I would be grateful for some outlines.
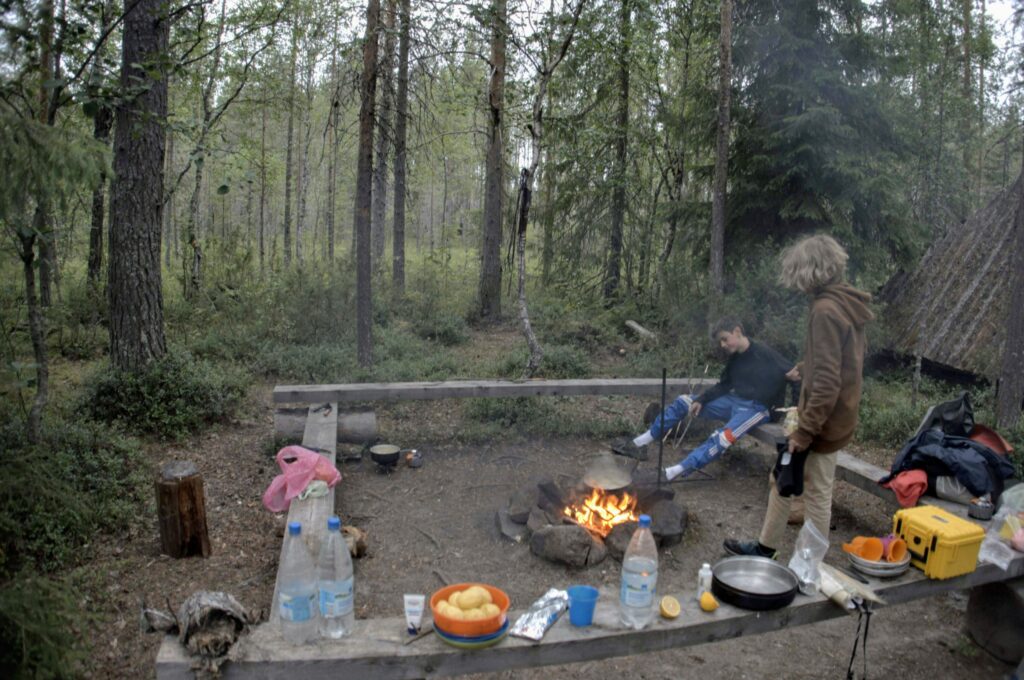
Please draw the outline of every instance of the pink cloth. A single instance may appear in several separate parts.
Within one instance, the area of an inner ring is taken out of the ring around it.
[[[288,509],[291,500],[298,496],[313,480],[323,480],[331,487],[335,486],[341,478],[339,471],[324,457],[318,453],[297,445],[282,448],[277,454],[276,459],[283,474],[276,476],[262,497],[265,508],[274,512],[282,512]]]
[[[897,475],[888,482],[882,486],[893,490],[901,507],[906,508],[916,506],[919,498],[927,489],[927,473],[923,470],[916,469],[905,471]]]

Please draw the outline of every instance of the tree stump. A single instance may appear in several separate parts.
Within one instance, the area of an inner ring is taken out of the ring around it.
[[[1015,664],[1024,661],[1024,577],[1005,582],[996,582],[972,588],[969,595],[966,619],[967,630],[979,646],[1000,660],[1010,664]]]
[[[176,558],[198,555],[208,557],[211,553],[206,517],[203,480],[193,462],[173,461],[162,466],[160,477],[156,482],[158,520],[162,552]]]

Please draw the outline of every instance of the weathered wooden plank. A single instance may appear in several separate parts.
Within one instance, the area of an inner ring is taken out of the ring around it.
[[[517,381],[485,380],[391,383],[364,383],[325,385],[284,385],[274,387],[273,398],[274,403],[318,403],[326,401],[344,402],[384,400],[414,400],[454,398],[557,396],[608,395],[634,395],[661,396],[661,379],[567,379],[563,380],[537,380]],[[699,392],[718,381],[709,379],[672,378],[667,380],[667,387],[670,397],[688,391]]]
[[[285,644],[273,626],[262,626],[238,645],[236,660],[222,668],[226,679],[243,677],[325,679],[338,677],[409,678],[436,677],[587,661],[676,648],[763,633],[845,616],[843,611],[819,595],[798,597],[791,606],[776,611],[753,612],[725,605],[708,615],[694,607],[688,593],[676,593],[685,604],[681,617],[671,622],[659,618],[645,631],[624,630],[618,623],[617,594],[611,587],[602,590],[593,626],[581,629],[570,626],[565,617],[554,625],[540,644],[510,637],[494,648],[469,652],[451,648],[432,635],[405,646],[404,619],[392,618],[357,621],[355,635],[340,641],[321,641],[314,645],[296,647]],[[1007,572],[983,563],[973,574],[941,581],[929,580],[917,568],[892,581],[869,579],[879,594],[891,605],[1024,575],[1024,557],[1016,558]],[[157,678],[179,678],[189,662],[175,638],[166,638],[157,658]]]
[[[315,556],[326,529],[327,518],[334,513],[335,501],[334,489],[330,489],[325,496],[303,500],[294,499],[289,506],[288,522],[300,522],[303,528],[302,535],[311,554]],[[302,444],[317,450],[334,465],[336,455],[337,403],[324,403],[309,407]],[[270,624],[279,634],[277,623],[278,601],[280,582],[280,573],[278,573],[271,605]],[[278,565],[283,561],[284,541],[282,547]]]

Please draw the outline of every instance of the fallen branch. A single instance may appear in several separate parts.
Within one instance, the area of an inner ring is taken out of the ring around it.
[[[442,545],[436,538],[426,531],[418,527],[413,527],[418,531],[432,541],[438,549],[442,549]]]
[[[641,339],[653,341],[657,341],[657,337],[656,334],[648,330],[633,320],[625,320],[625,325],[638,335]]]

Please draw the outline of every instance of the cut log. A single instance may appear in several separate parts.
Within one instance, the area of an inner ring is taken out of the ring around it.
[[[336,442],[362,445],[377,438],[377,427],[375,415],[373,411],[338,413]],[[308,409],[303,407],[300,408],[279,408],[274,411],[274,427],[276,435],[301,442],[305,429]]]
[[[1024,579],[1019,578],[1013,581],[990,583],[971,589],[967,605],[966,627],[971,636],[980,647],[997,658],[1009,664],[1024,663]]]
[[[175,460],[164,465],[155,484],[157,499],[158,520],[162,552],[176,558],[199,555],[207,558],[211,553],[206,516],[203,480],[194,463]]]
[[[635,321],[627,320],[624,324],[635,333],[639,337],[644,340],[657,341],[657,335],[651,331],[648,330]]]

